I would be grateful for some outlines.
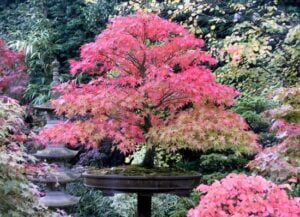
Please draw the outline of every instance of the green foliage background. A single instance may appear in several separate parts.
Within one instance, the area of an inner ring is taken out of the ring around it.
[[[77,58],[79,54],[79,47],[83,44],[92,41],[96,35],[104,29],[109,16],[112,16],[115,12],[114,7],[118,0],[106,1],[108,0],[98,0],[94,3],[88,3],[84,0],[28,0],[26,1],[18,1],[8,4],[4,4],[0,8],[0,38],[3,38],[9,42],[10,46],[18,50],[23,49],[26,54],[26,61],[28,68],[28,73],[30,76],[30,83],[27,88],[25,95],[26,100],[35,104],[39,104],[48,100],[50,96],[50,83],[52,78],[51,69],[51,63],[56,57],[61,64],[61,79],[65,80],[69,78],[68,73],[69,68],[68,60],[72,58]]]
[[[119,6],[119,14],[126,14],[141,10],[158,13],[162,17],[179,23],[186,26],[189,30],[206,41],[205,49],[212,53],[219,60],[218,64],[214,69],[218,80],[223,83],[231,85],[244,93],[255,94],[264,94],[278,87],[293,85],[300,81],[299,58],[300,53],[299,49],[300,41],[299,30],[300,12],[299,8],[285,1],[275,0],[262,0],[258,1],[252,0],[247,1],[241,0],[232,0],[226,1],[214,0],[210,1],[202,0],[193,1],[163,0],[139,0],[135,1],[127,1]],[[243,46],[240,62],[236,64],[232,62],[232,56],[226,50],[231,46]]]

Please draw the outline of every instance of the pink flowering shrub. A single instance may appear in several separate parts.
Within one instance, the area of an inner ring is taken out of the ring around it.
[[[189,210],[187,216],[190,217],[300,217],[300,198],[290,198],[284,189],[290,187],[287,185],[278,185],[266,180],[260,176],[249,176],[242,174],[231,174],[219,181],[215,181],[211,186],[201,185],[196,189],[206,194],[201,196],[199,205],[193,209]]]

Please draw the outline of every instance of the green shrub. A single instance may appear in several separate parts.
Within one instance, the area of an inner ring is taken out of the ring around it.
[[[136,213],[137,203],[137,199],[136,195],[132,194],[117,194],[112,197],[112,199],[111,208],[115,210],[121,217],[135,217]]]
[[[154,159],[154,165],[157,167],[169,167],[174,165],[178,163],[182,160],[182,157],[180,153],[171,152],[161,148],[156,148],[156,151]],[[142,145],[138,147],[138,148],[134,153],[126,158],[126,163],[137,164],[141,164],[143,161],[146,153],[147,147],[144,145]]]
[[[245,156],[238,156],[233,153],[228,152],[226,153],[209,153],[201,155],[200,160],[199,170],[202,175],[201,179],[201,183],[210,184],[216,180],[222,179],[223,178],[230,173],[235,172],[246,172],[245,166],[249,160],[249,157]]]
[[[137,203],[137,199],[135,194],[117,194],[113,196],[103,196],[102,192],[98,190],[85,187],[80,181],[76,183],[72,183],[67,185],[67,190],[74,195],[82,197],[79,204],[71,210],[72,213],[76,213],[76,217],[97,217],[101,216],[106,217],[134,217],[136,214]],[[167,217],[171,211],[177,204],[178,201],[181,200],[179,196],[167,194],[159,194],[153,196],[152,201],[152,217]]]
[[[238,99],[232,110],[242,115],[246,112],[251,111],[255,112],[255,113],[259,114],[275,106],[275,103],[263,96],[256,96],[244,95]]]
[[[175,209],[174,208],[177,204],[179,200],[181,200],[179,196],[168,194],[157,194],[152,197],[152,217],[166,217],[170,216],[171,210]],[[117,213],[122,217],[135,217],[136,215],[137,200],[136,195],[132,194],[116,194],[113,198],[112,206]]]
[[[293,183],[291,184],[292,190],[290,193],[291,196],[296,197],[300,197],[300,184],[298,181],[297,183]]]
[[[247,173],[249,170],[245,167],[249,160],[253,158],[253,156],[245,155],[238,155],[234,153],[234,152],[230,150],[222,151],[217,152],[217,151],[210,150],[205,152],[192,152],[182,153],[182,160],[175,165],[178,167],[187,170],[192,170],[197,171],[201,174],[201,178],[200,183],[207,184],[211,184],[213,181],[218,180],[223,178],[230,173],[235,172],[243,172]]]
[[[255,133],[259,134],[259,143],[264,146],[268,146],[276,141],[275,134],[269,131],[271,124],[271,120],[264,116],[264,112],[276,106],[275,102],[263,96],[256,96],[244,95],[238,99],[236,104],[233,106],[232,110],[240,114],[246,120],[250,127]]]
[[[81,182],[76,182],[78,183],[72,183],[67,185],[67,191],[69,191],[73,195],[81,197],[79,204],[71,210],[69,210],[73,213],[77,213],[76,214],[77,217],[97,217],[101,216],[106,217],[120,217],[120,216],[112,207],[111,209],[111,205],[113,201],[110,197],[103,196],[102,192],[97,190],[91,189],[84,186]]]
[[[196,191],[193,191],[189,197],[181,197],[178,201],[172,208],[170,212],[169,217],[186,217],[187,213],[188,210],[194,207],[199,203],[200,193]]]

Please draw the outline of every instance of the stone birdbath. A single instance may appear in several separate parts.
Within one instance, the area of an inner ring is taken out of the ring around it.
[[[200,182],[200,174],[193,172],[188,172],[185,174],[181,171],[175,171],[169,168],[164,169],[160,169],[156,172],[152,169],[146,170],[148,169],[143,168],[144,174],[135,175],[133,174],[128,174],[126,170],[131,167],[117,167],[119,168],[114,168],[98,170],[89,170],[83,174],[85,186],[101,190],[106,195],[112,195],[116,193],[136,193],[138,197],[137,198],[138,203],[137,208],[138,217],[151,217],[151,199],[153,194],[164,193],[168,193],[183,196],[188,196],[191,192]]]

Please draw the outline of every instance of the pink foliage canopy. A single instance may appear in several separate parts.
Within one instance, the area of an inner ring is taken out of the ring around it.
[[[210,110],[210,115],[215,116],[213,125],[222,128],[223,121],[219,121],[217,117],[222,116],[222,112],[226,112],[227,123],[238,130],[248,144],[252,144],[251,150],[257,149],[255,136],[248,131],[248,127],[242,119],[237,115],[225,110],[227,106],[231,106],[234,102],[234,98],[238,93],[231,87],[217,83],[210,69],[205,66],[217,63],[215,59],[200,49],[204,44],[203,40],[196,38],[181,26],[163,19],[153,14],[145,14],[139,13],[131,16],[113,18],[107,28],[97,38],[95,42],[86,44],[81,47],[81,59],[77,61],[71,60],[71,74],[75,75],[79,72],[88,73],[93,79],[88,83],[79,85],[74,82],[65,83],[56,89],[61,92],[62,96],[52,102],[58,114],[65,114],[69,117],[78,117],[73,121],[68,121],[53,128],[45,130],[40,134],[45,143],[49,140],[55,143],[67,143],[72,144],[81,143],[96,146],[99,140],[107,136],[113,138],[121,151],[126,152],[133,151],[137,144],[149,143],[153,134],[149,134],[152,128],[155,132],[168,124],[181,123],[178,117],[182,115],[191,120],[194,113],[198,113],[201,108]],[[218,140],[220,136],[210,130],[212,138]],[[203,149],[202,143],[190,148]],[[194,122],[195,125],[200,124],[202,116],[199,116],[198,122]],[[193,134],[196,139],[198,131]]]

